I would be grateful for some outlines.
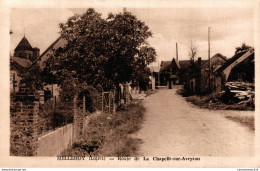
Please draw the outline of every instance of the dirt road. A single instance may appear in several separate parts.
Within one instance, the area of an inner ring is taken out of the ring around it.
[[[235,111],[218,111],[203,109],[201,109],[194,105],[185,101],[185,99],[176,93],[176,89],[163,89],[156,93],[147,97],[143,102],[146,109],[145,117],[145,121],[142,128],[136,136],[144,141],[141,147],[140,152],[142,156],[216,156],[214,157],[230,156],[237,157],[254,155],[254,132],[248,128],[224,117],[226,112],[237,112],[241,114],[241,112]],[[253,113],[248,112],[247,114],[252,115]]]

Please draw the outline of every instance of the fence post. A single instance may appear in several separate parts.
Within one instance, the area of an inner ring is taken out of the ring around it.
[[[103,106],[104,104],[103,93],[102,91],[102,111],[104,111],[104,107]]]
[[[108,95],[109,99],[109,113],[111,109],[111,92],[110,90]]]
[[[77,116],[78,118],[77,113],[77,96],[75,93],[73,100],[73,114],[74,118],[73,125],[73,144],[77,138],[77,131],[78,133],[77,127],[78,123],[77,122]]]
[[[125,95],[126,93],[126,98],[125,96],[126,100],[126,104],[129,104],[129,85],[127,81],[126,84],[126,90],[125,88],[126,92]]]
[[[74,116],[73,127],[73,142],[75,142],[79,139],[81,138],[83,131],[83,125],[84,117],[84,113],[77,109],[77,102],[78,94],[76,94],[75,96],[74,94],[73,104],[74,102],[73,111]]]
[[[83,113],[87,112],[86,111],[85,96],[85,93],[83,96]]]
[[[116,109],[116,98],[115,100],[116,96],[116,90],[114,90],[113,93],[113,113],[115,113]]]

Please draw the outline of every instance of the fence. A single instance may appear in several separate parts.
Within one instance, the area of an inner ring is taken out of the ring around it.
[[[115,112],[120,101],[118,103],[116,100],[120,92],[114,90],[100,94],[96,92],[82,89],[81,93],[74,96],[73,100],[69,101],[56,101],[55,99],[44,102],[43,91],[36,91],[26,87],[20,87],[18,93],[11,95],[10,118],[11,122],[10,149],[10,155],[19,156],[50,156],[57,155],[70,146],[79,139],[82,138],[83,133],[87,128],[88,122],[91,116],[89,111],[94,112],[94,108],[102,110],[106,112]]]
[[[115,103],[116,91],[114,90],[112,91],[106,92],[102,92],[102,111],[109,112],[113,112],[113,114],[116,110],[116,103],[115,105],[116,101]]]

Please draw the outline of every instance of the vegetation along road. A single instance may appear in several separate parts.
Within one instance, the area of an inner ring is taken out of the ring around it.
[[[249,156],[254,155],[254,132],[247,127],[241,124],[225,118],[225,114],[253,115],[254,111],[229,111],[231,110],[223,111],[202,109],[188,102],[186,102],[184,98],[176,93],[176,89],[163,89],[152,95],[147,97],[144,101],[144,107],[146,108],[145,119],[142,129],[136,134],[137,138],[141,138],[144,142],[141,146],[140,152],[142,156],[213,156],[217,157],[228,156]]]

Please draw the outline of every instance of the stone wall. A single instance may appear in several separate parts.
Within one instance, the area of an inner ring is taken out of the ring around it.
[[[73,124],[68,124],[68,125],[58,128],[58,129],[47,134],[39,137],[38,140],[38,147],[37,156],[56,156],[60,154],[61,152],[69,147],[71,147],[72,143],[73,133]]]

